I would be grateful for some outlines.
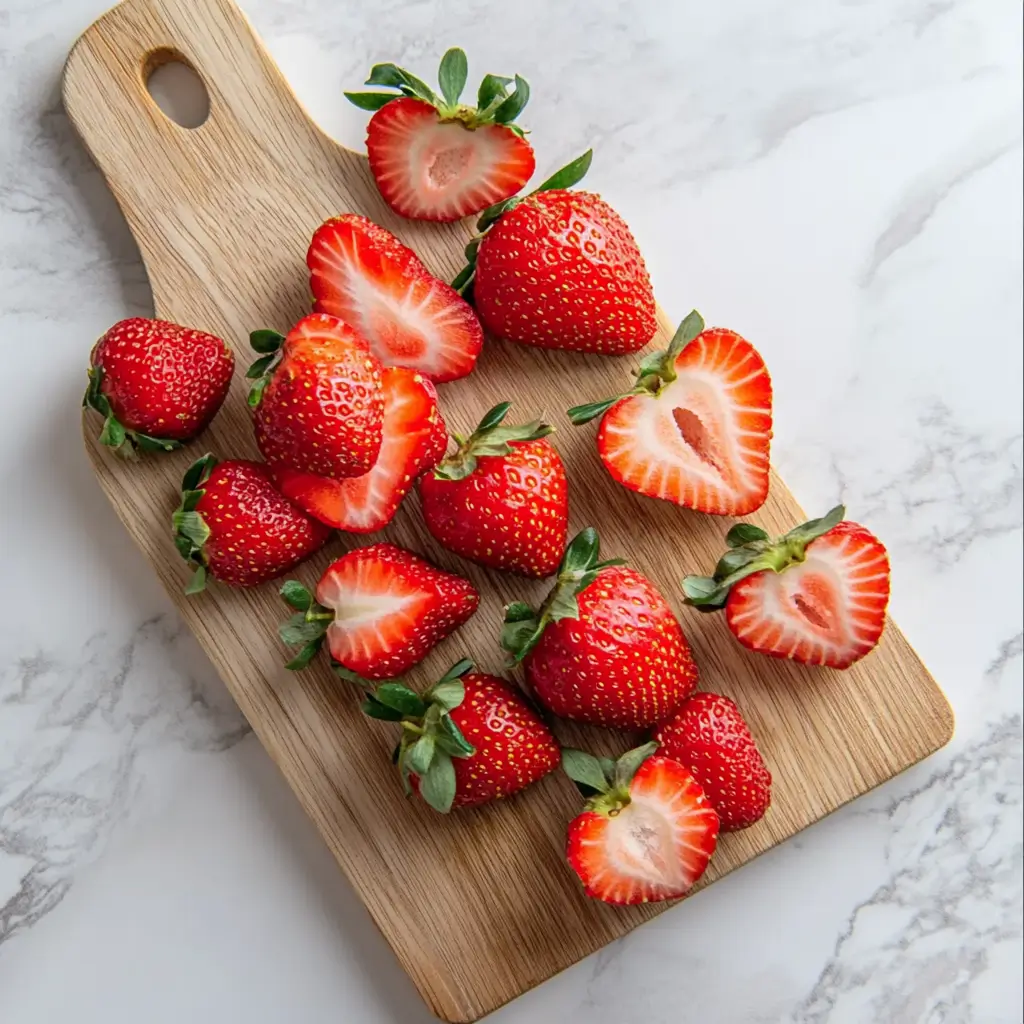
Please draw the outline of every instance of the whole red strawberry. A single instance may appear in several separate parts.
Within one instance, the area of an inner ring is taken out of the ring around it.
[[[559,747],[552,734],[513,686],[497,677],[473,671],[473,663],[464,658],[422,697],[399,683],[383,684],[368,694],[362,710],[371,717],[402,723],[402,733],[396,759],[404,784],[437,811],[445,813],[454,808],[475,806],[506,797],[532,784],[555,769],[559,763]]]
[[[693,773],[719,817],[722,831],[746,829],[761,819],[770,805],[772,779],[747,724],[735,703],[727,697],[709,692],[698,692],[688,699],[671,718],[659,724],[652,735],[660,753],[684,765]]]
[[[304,473],[282,467],[274,471],[275,480],[284,495],[313,517],[337,529],[358,533],[375,532],[388,524],[420,474],[444,455],[448,439],[433,385],[416,371],[398,367],[386,367],[382,374],[385,401],[382,444],[377,460],[366,474],[341,480]]]
[[[384,399],[380,364],[358,332],[335,317],[320,313],[302,318],[285,337],[271,330],[253,332],[250,343],[261,356],[249,369],[246,376],[254,380],[248,403],[253,409],[257,443],[268,464],[328,477],[347,478],[368,472],[378,457],[382,440]]]
[[[182,479],[182,501],[172,517],[175,544],[182,557],[197,568],[185,592],[191,594],[203,590],[209,576],[234,586],[251,587],[281,575],[320,549],[331,534],[328,528],[303,514],[278,492],[263,464],[240,460],[218,461],[209,453],[192,464]]]
[[[554,428],[538,421],[519,426],[501,426],[511,406],[507,402],[490,409],[468,440],[459,439],[459,449],[420,478],[420,491],[425,522],[438,543],[457,554],[484,565],[535,577],[550,576],[557,568],[565,543],[568,519],[568,491],[564,467],[556,448],[545,438]]]
[[[532,346],[616,355],[637,352],[649,343],[658,329],[654,296],[644,261],[629,229],[619,215],[597,195],[568,190],[585,172],[591,158],[589,153],[562,170],[524,199],[511,199],[483,213],[477,229],[485,232],[475,252],[470,247],[471,266],[457,278],[454,286],[465,289],[472,278],[474,304],[486,330],[499,337]]]
[[[686,576],[682,587],[688,603],[705,612],[725,608],[727,624],[740,643],[750,650],[811,665],[845,669],[872,651],[881,639],[890,592],[890,565],[885,547],[867,528],[844,520],[845,508],[837,505],[824,517],[803,524],[774,540],[763,530],[749,523],[737,523],[726,535],[727,550],[711,577]]]
[[[326,640],[333,661],[346,673],[367,679],[389,679],[406,672],[473,615],[479,604],[479,593],[466,579],[439,569],[409,551],[384,542],[350,551],[326,567],[313,595],[298,581],[288,581],[281,589],[282,598],[297,612],[278,631],[283,643],[302,648],[286,667],[297,670],[306,666]]]
[[[570,865],[582,881],[587,895],[611,904],[628,905],[682,898],[703,874],[716,847],[719,833],[719,818],[693,774],[675,759],[655,755],[656,744],[650,743],[630,751],[616,761],[571,749],[562,750],[562,769],[590,795],[584,811],[569,824],[566,853]]]
[[[569,545],[559,568],[556,585],[537,613],[521,601],[507,606],[501,645],[523,664],[528,682],[539,701],[558,716],[607,727],[625,729],[649,727],[672,714],[697,686],[697,669],[682,631],[664,598],[646,577],[622,564],[622,560],[599,561],[599,539],[594,529],[586,528]]]
[[[173,450],[203,430],[218,411],[229,389],[235,360],[229,347],[218,337],[162,320],[133,318],[119,321],[98,340],[92,351],[88,386],[82,404],[98,411],[105,419],[99,441],[128,456],[138,449],[149,451]]]
[[[347,98],[361,109],[375,111],[369,123],[366,142],[370,167],[383,198],[400,215],[421,220],[453,221],[477,212],[516,193],[528,180],[534,171],[534,151],[514,121],[527,103],[530,88],[525,80],[486,74],[479,88],[476,108],[459,103],[468,75],[466,54],[454,47],[443,56],[438,77],[442,96],[436,95],[424,82],[391,63],[374,65],[366,84],[397,90],[397,94],[376,92],[346,93]]]
[[[596,447],[609,475],[631,490],[706,513],[744,516],[763,505],[769,489],[769,448],[772,431],[772,388],[765,364],[752,345],[733,331],[718,328],[705,330],[701,316],[694,310],[683,320],[667,351],[648,354],[635,374],[637,381],[631,392],[606,400],[575,407],[567,411],[571,421],[577,425],[602,416]]]
[[[383,228],[357,214],[344,214],[328,220],[316,230],[306,257],[316,311],[337,316],[359,332],[383,365],[413,368],[438,383],[461,378],[472,371],[483,346],[483,331],[473,309],[451,286],[433,276],[413,251]]]

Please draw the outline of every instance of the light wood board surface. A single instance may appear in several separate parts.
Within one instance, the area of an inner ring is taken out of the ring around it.
[[[85,414],[86,448],[112,505],[155,570],[433,1012],[448,1022],[475,1020],[660,912],[664,907],[614,909],[587,900],[563,859],[565,827],[580,805],[572,784],[558,773],[506,803],[445,818],[403,798],[390,762],[394,726],[362,718],[358,691],[334,678],[323,661],[301,675],[285,672],[275,626],[287,613],[272,584],[248,593],[214,585],[197,599],[182,596],[189,570],[176,554],[168,526],[182,471],[199,454],[256,457],[241,375],[250,360],[247,333],[258,326],[284,330],[310,307],[304,255],[312,232],[326,216],[350,210],[371,216],[412,246],[436,274],[449,280],[459,267],[470,224],[439,226],[406,222],[389,213],[376,192],[365,158],[338,146],[311,122],[231,0],[128,0],[87,29],[68,59],[63,86],[66,108],[118,200],[142,252],[159,316],[218,334],[233,344],[239,361],[232,393],[211,429],[189,450],[128,465],[98,445],[99,419]],[[563,415],[566,406],[620,390],[634,361],[553,353],[490,341],[474,375],[439,389],[449,427],[464,432],[497,400],[511,399],[519,419],[545,413],[559,427],[554,439],[569,468],[572,528],[598,527],[606,557],[623,556],[654,580],[675,608],[695,651],[704,687],[732,695],[745,711],[775,778],[773,807],[759,826],[723,838],[704,881],[706,885],[936,750],[950,738],[953,720],[947,702],[901,633],[890,623],[879,649],[848,672],[814,670],[747,653],[731,638],[722,616],[702,616],[683,606],[678,584],[684,572],[712,568],[730,522],[633,495],[611,482],[596,458],[593,425],[574,430]],[[547,587],[474,567],[439,549],[425,530],[414,495],[382,536],[473,579],[484,599],[470,623],[436,650],[410,681],[422,686],[465,653],[489,671],[503,671],[497,639],[505,602],[536,597]],[[198,71],[210,93],[210,117],[194,131],[179,127],[157,108],[144,86],[147,73],[170,56],[182,57]],[[774,476],[769,501],[753,520],[775,534],[806,518],[783,484]],[[311,586],[329,559],[377,538],[342,537],[294,574]],[[562,728],[562,739],[607,751],[625,749],[634,737]],[[82,339],[83,370],[92,339]]]

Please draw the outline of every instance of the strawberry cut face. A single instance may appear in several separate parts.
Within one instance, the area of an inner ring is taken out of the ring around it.
[[[423,659],[435,645],[465,622],[476,610],[480,596],[468,581],[436,568],[409,552],[389,544],[378,544],[350,552],[329,566],[317,586],[316,601],[335,615],[325,633],[331,656],[348,670],[369,679],[391,678],[403,673]]]
[[[583,882],[588,895],[608,903],[625,905],[681,898],[702,875],[716,846],[719,828],[718,817],[690,772],[672,759],[655,756],[643,763],[630,784],[627,804],[606,813],[599,809],[585,811],[570,824],[566,857]]]
[[[737,582],[730,591],[726,607],[727,624],[744,646],[780,657],[792,658],[808,664],[845,668],[875,647],[882,633],[889,594],[889,562],[884,548],[870,532],[855,523],[844,522],[808,546],[804,562],[787,567],[782,573],[762,571]]]
[[[338,480],[285,469],[276,471],[275,476],[282,493],[310,515],[332,527],[349,532],[366,533],[381,529],[389,523],[419,475],[443,456],[447,443],[445,424],[439,410],[433,385],[416,372],[398,367],[388,367],[382,374],[384,396],[383,439],[377,460],[369,471],[361,476]]]
[[[618,401],[603,417],[598,435],[598,448],[603,462],[612,476],[629,489],[702,512],[725,515],[745,515],[759,508],[767,496],[769,475],[769,448],[772,429],[772,386],[762,358],[751,345],[733,331],[714,329],[703,332],[683,349],[674,362],[676,379],[664,385],[657,395],[637,394]]]
[[[529,143],[507,126],[494,124],[470,128],[458,120],[442,120],[431,103],[405,96],[390,103],[373,117],[368,128],[367,144],[370,165],[381,192],[390,205],[404,216],[425,220],[452,221],[481,210],[516,193],[534,173],[534,155]]]
[[[482,348],[482,329],[472,309],[449,285],[431,276],[414,252],[385,230],[362,216],[347,214],[327,220],[315,233],[306,258],[317,311],[339,317],[359,332],[385,366],[399,366],[417,370],[436,382],[450,381],[470,373]]]

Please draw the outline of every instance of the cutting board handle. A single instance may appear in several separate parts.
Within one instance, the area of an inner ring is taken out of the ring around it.
[[[157,311],[171,304],[174,289],[224,290],[227,309],[232,272],[240,260],[252,261],[251,238],[260,237],[273,245],[277,196],[291,193],[292,211],[309,220],[310,231],[328,214],[355,209],[373,213],[380,203],[363,157],[343,148],[319,130],[297,100],[240,9],[230,0],[124,0],[85,31],[69,54],[63,77],[63,98],[66,109],[126,216],[148,270]],[[177,59],[193,67],[209,94],[209,116],[202,125],[189,129],[178,124],[160,109],[147,89],[147,78],[159,64]],[[300,185],[309,180],[337,180],[337,201],[325,209],[321,195]],[[279,289],[283,273],[272,254],[264,256],[268,291]],[[288,300],[275,294],[267,315]]]
[[[96,161],[121,200],[132,198],[133,184],[144,178],[174,188],[180,180],[175,173],[186,170],[189,181],[205,170],[216,174],[218,154],[233,152],[224,136],[256,131],[266,145],[267,124],[295,124],[296,119],[314,128],[240,10],[231,0],[125,0],[87,28],[70,53],[63,75],[64,105]],[[206,87],[210,103],[209,118],[197,128],[183,128],[162,112],[148,92],[147,79],[154,69],[170,60],[180,60],[194,68]]]

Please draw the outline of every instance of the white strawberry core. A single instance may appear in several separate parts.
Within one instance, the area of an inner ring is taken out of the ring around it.
[[[464,174],[473,158],[473,153],[470,147],[464,145],[457,148],[450,148],[442,150],[435,154],[427,170],[427,174],[430,181],[435,187],[442,189]]]
[[[389,653],[395,645],[394,635],[403,634],[414,625],[429,594],[410,588],[396,576],[387,577],[371,566],[361,566],[360,572],[373,574],[366,581],[366,589],[360,589],[358,580],[347,579],[345,587],[335,575],[327,576],[318,587],[317,601],[334,611],[334,619],[327,628],[327,640],[332,653],[341,652],[348,657],[368,658],[381,652]]]
[[[442,193],[450,189],[457,189],[461,195],[464,189],[471,189],[476,183],[473,178],[485,178],[493,164],[504,155],[504,146],[494,146],[492,133],[467,129],[459,123],[440,123],[419,128],[412,138],[407,155],[408,177],[420,188],[427,192]],[[436,203],[440,197],[430,199],[431,203]]]
[[[642,883],[651,883],[681,890],[689,885],[680,857],[674,855],[677,829],[674,822],[675,808],[661,806],[657,801],[646,798],[642,802],[635,799],[610,818],[605,835],[608,862],[614,872]]]
[[[394,361],[417,361],[443,342],[438,336],[436,316],[429,315],[430,291],[422,289],[421,303],[417,306],[415,295],[415,280],[409,279],[403,292],[398,293],[380,288],[367,276],[358,272],[358,267],[350,267],[346,281],[348,294],[359,308],[363,333],[376,339]]]

